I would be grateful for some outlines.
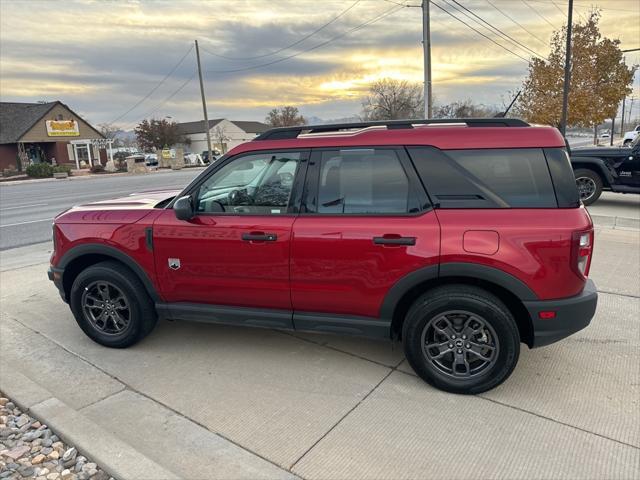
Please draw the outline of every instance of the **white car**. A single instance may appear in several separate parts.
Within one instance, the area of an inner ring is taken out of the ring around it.
[[[610,138],[610,133],[607,131],[603,132],[602,132],[600,136],[602,138]]]
[[[201,155],[194,153],[186,153],[188,154],[184,154],[184,161],[186,165],[200,166],[204,166],[205,164],[201,156]]]
[[[634,130],[626,132],[625,133],[623,139],[623,145],[627,146],[631,144],[636,137],[640,132],[640,125],[637,125]]]

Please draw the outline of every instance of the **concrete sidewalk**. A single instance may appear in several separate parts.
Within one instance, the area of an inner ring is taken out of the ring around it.
[[[119,478],[152,478],[135,472],[143,461],[167,478],[282,478],[297,476],[310,479],[521,478],[638,478],[640,474],[640,278],[640,234],[634,230],[598,229],[592,275],[601,292],[597,316],[589,328],[555,345],[535,350],[523,348],[519,365],[507,383],[481,396],[458,396],[437,391],[418,379],[404,360],[401,349],[386,343],[345,337],[290,333],[177,322],[163,322],[146,340],[128,350],[110,350],[92,343],[81,331],[45,275],[42,246],[10,250],[13,266],[0,275],[2,290],[0,298],[0,388],[72,441],[80,450]],[[128,452],[131,465],[113,452]],[[95,437],[107,438],[110,450]]]

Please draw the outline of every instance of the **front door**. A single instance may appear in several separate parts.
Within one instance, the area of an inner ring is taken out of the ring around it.
[[[420,268],[432,266],[437,271],[440,235],[438,221],[404,149],[398,148],[348,148],[315,150],[311,157],[301,214],[294,223],[293,232],[291,274],[295,327],[304,329],[366,332],[379,316],[383,301],[390,288],[405,275]]]
[[[242,154],[223,163],[201,182],[189,190],[197,215],[189,221],[178,220],[171,209],[162,212],[153,225],[153,245],[159,284],[165,301],[262,309],[291,310],[289,275],[289,255],[292,226],[295,218],[295,178],[304,174],[306,154],[303,150]]]
[[[624,179],[626,183],[632,186],[640,187],[640,138],[637,138],[633,143],[628,156],[621,166],[619,171],[624,170],[628,176]]]

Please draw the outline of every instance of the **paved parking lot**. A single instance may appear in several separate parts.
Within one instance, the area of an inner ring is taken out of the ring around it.
[[[362,339],[165,321],[142,343],[125,350],[105,349],[84,336],[45,275],[49,243],[1,251],[0,388],[64,435],[107,468],[119,446],[156,465],[158,470],[184,478],[306,478],[310,479],[521,478],[640,479],[640,229],[598,228],[592,275],[600,291],[598,313],[590,327],[558,344],[535,350],[523,349],[516,370],[503,386],[479,396],[458,396],[437,391],[418,379],[404,359],[400,345]],[[637,211],[634,203],[602,214],[628,217]]]

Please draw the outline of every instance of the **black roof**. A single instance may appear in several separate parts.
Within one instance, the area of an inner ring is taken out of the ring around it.
[[[187,122],[177,124],[178,133],[183,135],[190,134],[200,133],[204,133],[204,129],[203,127],[204,119],[199,121]],[[218,119],[213,119],[209,120],[209,129],[212,128],[224,119],[220,118]]]
[[[228,120],[247,133],[259,134],[269,130],[269,126],[261,122],[255,121],[240,121]],[[177,124],[178,132],[183,135],[199,133],[204,133],[204,120],[187,122]],[[209,130],[225,119],[222,118],[209,120]]]
[[[248,133],[253,133],[257,134],[264,133],[272,127],[264,123],[256,121],[235,121],[231,120],[232,124],[233,123],[243,130]]]
[[[26,103],[0,102],[0,144],[17,143],[24,134],[56,105],[61,102],[37,103]]]

